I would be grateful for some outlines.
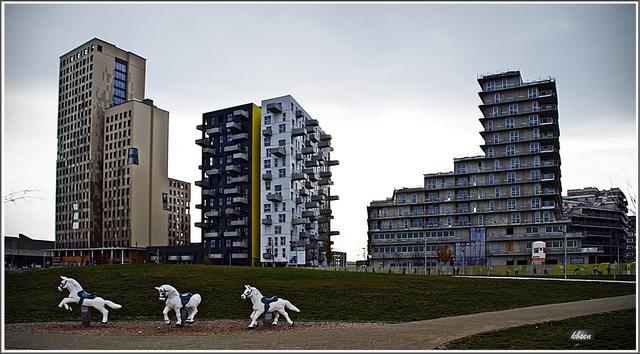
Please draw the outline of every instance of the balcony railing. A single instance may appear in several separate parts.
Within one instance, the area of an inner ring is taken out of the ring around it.
[[[248,111],[244,110],[235,110],[233,113],[234,116],[238,117],[247,118],[248,120],[249,115]]]
[[[241,151],[240,145],[238,144],[234,144],[236,145],[232,145],[226,146],[224,148],[224,152],[237,152]]]
[[[220,134],[221,132],[221,128],[218,126],[214,127],[212,127],[207,129],[205,132],[211,136],[214,135]]]
[[[205,216],[209,218],[210,217],[218,217],[219,215],[219,211],[217,210],[213,210],[211,211],[205,212]]]
[[[248,204],[248,198],[246,197],[234,197],[232,200],[233,203],[236,204]]]
[[[226,128],[228,129],[237,130],[241,130],[242,128],[242,127],[241,123],[237,122],[227,122],[226,124]]]
[[[271,154],[275,156],[281,157],[286,155],[286,149],[283,147],[278,147],[276,148],[272,148],[271,150]]]
[[[205,173],[207,176],[216,175],[220,175],[220,173],[219,169],[215,168],[214,169],[210,169],[205,171]]]
[[[230,188],[224,189],[224,194],[226,195],[241,194],[241,191],[239,187],[233,187],[235,188]]]
[[[242,170],[240,166],[235,164],[233,165],[227,165],[225,168],[225,170],[229,172],[233,172],[237,174],[241,173]]]
[[[234,153],[233,156],[234,159],[245,160],[243,161],[248,161],[248,155],[245,153]]]
[[[306,134],[306,129],[303,127],[299,127],[301,128],[293,128],[291,132],[292,137],[303,136]]]
[[[247,140],[248,138],[248,133],[241,133],[237,134],[231,135],[229,141],[243,140]]]
[[[196,144],[201,146],[204,147],[211,147],[210,142],[209,144],[209,139],[205,138],[201,138],[203,139],[199,139],[195,140]]]
[[[271,103],[267,104],[267,111],[274,113],[281,113],[282,111],[282,104],[280,103]]]
[[[266,128],[262,130],[262,135],[265,136],[272,136],[272,130],[269,126],[269,128]]]
[[[270,218],[263,218],[261,222],[262,222],[263,225],[272,225],[273,223],[272,219]]]
[[[273,202],[280,202],[282,201],[282,197],[280,194],[276,194],[270,193],[268,195],[267,193],[266,199]]]
[[[309,221],[305,218],[292,218],[292,224],[294,225],[298,225],[303,224],[308,222]]]

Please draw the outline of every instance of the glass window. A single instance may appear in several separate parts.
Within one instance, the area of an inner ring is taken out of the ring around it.
[[[137,165],[139,164],[138,157],[138,149],[134,147],[132,147],[128,149],[127,158],[127,164],[130,165]]]
[[[519,140],[519,132],[517,131],[511,131],[510,134],[510,142],[515,142]]]
[[[515,126],[515,121],[513,117],[509,117],[505,119],[505,128],[514,128]]]
[[[511,196],[519,196],[520,194],[520,186],[518,185],[514,185],[512,186],[511,187]]]
[[[531,114],[533,115],[529,115],[529,124],[532,126],[538,125],[539,121],[538,116],[537,114]]]

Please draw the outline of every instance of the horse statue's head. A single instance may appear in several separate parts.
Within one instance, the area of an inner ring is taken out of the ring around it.
[[[176,293],[177,293],[177,290],[171,286],[166,284],[159,287],[155,287],[155,289],[159,291],[159,300],[164,301],[168,300],[169,295],[172,291]]]
[[[67,289],[71,287],[80,288],[81,290],[79,283],[75,280],[71,278],[68,278],[64,276],[60,276],[61,280],[61,282],[58,287],[58,291],[62,291],[66,288]]]
[[[255,292],[257,292],[257,289],[249,285],[245,285],[245,290],[241,295],[241,299],[244,300],[245,300],[251,296]]]

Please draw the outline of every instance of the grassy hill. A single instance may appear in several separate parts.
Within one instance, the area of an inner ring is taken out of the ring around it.
[[[106,265],[49,269],[22,273],[7,273],[5,279],[5,321],[9,323],[22,322],[79,320],[79,306],[75,305],[72,312],[59,309],[56,305],[69,293],[56,291],[62,274],[79,281],[86,290],[123,305],[123,309],[111,311],[110,320],[137,319],[161,320],[163,306],[154,287],[164,284],[174,285],[179,291],[199,293],[203,299],[196,319],[249,319],[250,302],[239,299],[246,283],[258,287],[265,296],[277,295],[290,301],[303,311],[292,316],[294,320],[326,320],[402,322],[552,303],[631,294],[635,292],[635,284],[616,284],[575,282],[498,280],[391,274],[339,272],[288,268],[259,268],[193,265],[168,265],[141,264],[137,265]],[[92,319],[97,320],[97,312],[92,311]]]

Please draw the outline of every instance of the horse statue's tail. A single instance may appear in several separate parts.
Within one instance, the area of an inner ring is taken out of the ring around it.
[[[122,308],[122,306],[118,304],[108,300],[106,300],[104,301],[105,305],[106,305],[113,309],[118,309]]]
[[[285,307],[290,310],[292,310],[296,312],[300,312],[300,310],[290,302],[287,300],[285,300]]]

